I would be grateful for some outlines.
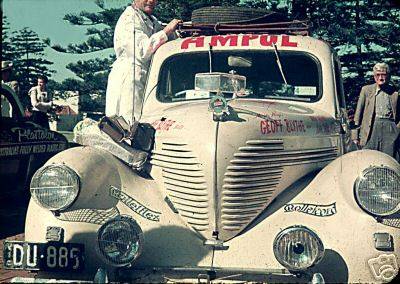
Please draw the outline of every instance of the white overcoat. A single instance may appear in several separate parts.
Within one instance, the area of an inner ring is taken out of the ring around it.
[[[147,78],[147,74],[152,56],[159,46],[166,42],[168,38],[166,34],[162,29],[161,23],[153,16],[148,16],[141,10],[128,6],[120,16],[116,25],[114,36],[114,48],[117,58],[112,67],[108,80],[106,96],[106,116],[118,115],[123,116],[127,122],[132,123],[134,115],[136,121],[140,119],[144,96],[143,92]]]

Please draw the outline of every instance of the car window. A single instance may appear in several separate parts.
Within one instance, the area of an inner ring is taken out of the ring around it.
[[[316,58],[305,52],[279,52],[280,61],[284,75],[283,77],[278,65],[276,54],[272,51],[246,51],[212,52],[212,72],[234,73],[246,77],[246,91],[248,98],[263,99],[275,99],[296,100],[308,102],[318,101],[322,92],[321,87],[322,80],[319,63]],[[188,53],[176,55],[169,58],[163,63],[160,74],[159,87],[157,91],[157,97],[162,102],[168,102],[183,101],[197,99],[206,99],[213,95],[212,93],[202,92],[195,91],[195,74],[209,72],[210,69],[208,52],[200,52],[196,53]],[[225,94],[228,97],[233,94]]]
[[[13,116],[13,108],[11,103],[6,96],[2,95],[0,95],[1,103],[0,107],[1,109],[1,117],[4,118],[12,118]]]

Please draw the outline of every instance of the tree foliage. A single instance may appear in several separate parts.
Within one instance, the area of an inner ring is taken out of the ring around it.
[[[207,6],[240,6],[269,9],[269,10],[288,14],[290,18],[299,20],[308,19],[311,26],[311,32],[313,36],[326,40],[335,48],[341,59],[344,78],[345,90],[350,105],[354,104],[362,85],[371,81],[370,71],[376,62],[381,61],[389,63],[394,74],[399,74],[400,68],[400,9],[389,4],[393,1],[377,0],[348,0],[344,1],[326,0],[230,0],[160,0],[154,14],[163,22],[167,22],[173,18],[177,18],[189,21],[193,10]],[[113,8],[106,7],[104,0],[95,0],[101,12],[93,12],[83,11],[77,14],[67,14],[64,19],[73,25],[82,26],[87,26],[87,40],[77,44],[71,44],[66,47],[54,46],[58,51],[77,53],[88,53],[113,47],[113,31],[118,18],[125,7]],[[107,80],[107,76],[114,58],[113,56],[84,62],[72,63],[66,67],[82,79],[84,83],[76,81],[75,87],[79,86],[81,94],[90,94],[97,93],[104,97]],[[394,81],[399,84],[400,78],[393,75]]]
[[[38,34],[27,27],[17,31],[12,32],[10,36],[8,21],[3,15],[2,44],[2,60],[11,60],[13,63],[13,79],[18,81],[20,92],[20,98],[24,106],[27,105],[29,100],[28,96],[26,95],[29,89],[34,85],[36,85],[36,79],[38,75],[47,75],[49,78],[54,71],[47,67],[53,64],[51,61],[44,59],[46,44],[39,38]]]
[[[26,27],[21,30],[14,32],[11,37],[11,41],[14,48],[14,59],[13,63],[16,74],[22,93],[27,93],[27,92],[31,86],[36,84],[36,79],[38,75],[43,75],[50,76],[54,71],[49,69],[47,66],[54,63],[45,59],[44,58],[44,50],[46,46],[40,39],[35,32]]]
[[[2,60],[13,60],[14,54],[13,47],[10,41],[9,34],[9,23],[6,16],[3,15],[2,18],[2,38],[1,42],[2,48]]]
[[[390,65],[392,74],[399,74],[400,68],[400,8],[388,5],[388,1],[382,0],[351,0],[343,1],[323,0],[319,1],[297,0],[293,0],[293,14],[304,18],[308,18],[312,24],[312,32],[313,36],[319,37],[329,42],[336,50],[340,56],[342,64],[342,73],[344,77],[344,85],[348,100],[348,104],[353,107],[362,86],[367,83],[372,83],[372,78],[371,73],[373,65],[378,62],[385,62]],[[400,81],[398,76],[393,76],[394,83],[398,85]]]

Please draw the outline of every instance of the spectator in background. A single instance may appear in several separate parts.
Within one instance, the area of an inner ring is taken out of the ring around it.
[[[40,74],[37,79],[37,86],[31,88],[28,93],[29,94],[32,107],[32,113],[31,120],[45,128],[49,129],[49,121],[47,113],[53,107],[52,96],[47,92],[46,85],[48,80],[46,76]]]
[[[19,85],[17,81],[10,81],[12,72],[12,68],[13,64],[11,61],[2,61],[1,64],[1,75],[2,79],[1,83],[8,85],[16,94],[17,96],[19,93]]]
[[[377,63],[373,68],[374,84],[364,86],[360,93],[354,118],[355,126],[359,128],[358,138],[355,142],[365,149],[371,149],[381,151],[393,157],[399,154],[400,114],[400,104],[399,93],[393,86],[389,84],[390,73],[389,66],[385,63]]]
[[[1,64],[1,83],[6,85],[10,87],[15,93],[18,97],[19,90],[19,86],[17,81],[10,81],[11,76],[12,72],[12,67],[13,65],[11,61],[3,61],[2,59]],[[12,117],[12,107],[9,101],[4,95],[0,95],[1,111],[1,116],[4,117]]]
[[[109,76],[106,94],[106,115],[111,116],[115,115],[123,117],[128,123],[132,124],[134,119],[139,121],[143,103],[143,94],[150,62],[155,51],[170,38],[174,37],[176,28],[181,21],[176,19],[172,20],[167,26],[163,28],[158,20],[152,15],[157,2],[156,0],[134,0],[131,5],[126,8],[119,18],[115,28],[114,37],[114,48],[117,59],[113,64],[111,72]]]

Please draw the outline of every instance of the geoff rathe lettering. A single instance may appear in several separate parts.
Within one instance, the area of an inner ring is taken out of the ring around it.
[[[277,36],[277,35],[262,34],[260,35],[217,35],[211,36],[209,45],[215,47],[219,47],[228,46],[232,47],[239,46],[250,46],[250,42],[257,46],[271,46],[275,44],[281,47],[297,47],[298,43],[295,41],[295,37],[286,35]],[[191,38],[188,38],[183,41],[181,45],[181,49],[197,48],[205,46],[205,37],[195,37]]]
[[[301,133],[306,132],[306,128],[304,123],[302,120],[280,119],[269,120],[265,119],[267,120],[262,120],[260,123],[260,128],[261,134],[265,135],[270,134],[286,132],[287,133]]]

